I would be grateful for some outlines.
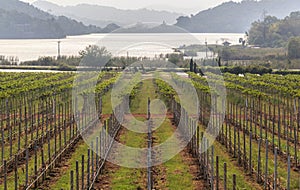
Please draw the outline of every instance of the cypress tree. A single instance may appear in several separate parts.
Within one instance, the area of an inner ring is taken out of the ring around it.
[[[219,55],[218,60],[218,66],[221,67],[222,66],[221,63],[221,57]]]
[[[191,59],[190,62],[190,72],[193,72],[194,70],[193,66],[194,67],[193,59]]]

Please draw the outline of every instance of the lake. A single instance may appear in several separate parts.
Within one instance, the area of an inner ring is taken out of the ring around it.
[[[35,60],[42,56],[57,56],[58,48],[58,41],[61,41],[61,55],[78,55],[79,51],[90,45],[96,44],[100,46],[105,46],[115,56],[140,56],[155,57],[162,53],[164,54],[173,52],[173,48],[177,48],[182,45],[199,44],[205,44],[205,40],[209,44],[222,44],[225,40],[233,44],[238,44],[239,38],[244,37],[244,34],[236,33],[231,34],[229,33],[221,34],[213,33],[196,33],[192,34],[178,33],[174,33],[166,34],[168,33],[159,34],[155,33],[147,34],[143,33],[135,34],[124,34],[114,33],[112,34],[95,34],[76,36],[68,36],[67,38],[58,40],[52,39],[46,39],[4,40],[0,40],[0,55],[9,56],[17,56],[20,61]]]

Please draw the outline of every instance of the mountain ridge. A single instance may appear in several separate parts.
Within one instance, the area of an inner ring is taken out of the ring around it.
[[[300,1],[296,0],[263,0],[259,1],[251,0],[245,0],[240,2],[235,2],[231,1],[223,3],[213,8],[208,9],[200,12],[195,15],[189,16],[180,16],[177,20],[176,26],[181,27],[191,32],[204,32],[219,33],[242,32],[248,31],[248,30],[253,22],[259,19],[263,20],[262,19],[264,11],[269,15],[279,17],[277,18],[282,18],[289,15],[290,13],[295,11],[300,10]]]
[[[1,7],[0,8],[0,39],[35,39],[46,38],[50,39],[57,38],[64,38],[70,35],[80,35],[94,33],[112,32],[108,30],[111,28],[116,28],[116,26],[112,27],[107,27],[104,29],[91,25],[87,26],[82,23],[64,16],[54,16],[35,7],[27,3],[17,0],[0,0]]]
[[[182,15],[181,13],[177,13],[173,12],[152,10],[144,8],[142,9],[119,9],[114,7],[97,5],[84,3],[72,6],[61,6],[44,0],[40,0],[33,3],[33,5],[43,10],[51,13],[55,15],[64,15],[75,19],[83,22],[86,24],[91,24],[103,27],[104,24],[113,23],[123,26],[131,25],[140,22],[146,22],[161,23],[164,21],[170,24],[175,24],[178,17]]]

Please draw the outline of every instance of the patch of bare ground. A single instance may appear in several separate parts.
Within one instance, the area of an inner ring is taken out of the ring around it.
[[[198,160],[192,156],[192,155],[187,147],[185,149],[180,152],[180,154],[185,164],[189,166],[189,171],[190,173],[193,177],[193,189],[196,190],[202,190],[207,189],[206,183],[204,182],[203,178],[200,173],[200,169]]]
[[[153,180],[153,188],[156,189],[165,189],[167,185],[166,167],[162,164],[155,166],[152,168]],[[153,144],[153,146],[155,146],[159,144],[157,138],[155,138],[155,134],[152,138]],[[152,159],[156,160],[159,156],[160,152],[155,151],[152,156],[154,157]]]

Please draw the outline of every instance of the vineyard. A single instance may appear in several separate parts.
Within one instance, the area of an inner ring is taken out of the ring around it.
[[[0,122],[1,128],[0,189],[113,189],[281,189],[296,190],[300,188],[300,78],[297,74],[284,76],[271,74],[261,76],[250,74],[241,76],[230,74],[220,75],[209,72],[203,77],[193,73],[182,75],[174,73],[131,73],[122,78],[121,73],[109,72],[79,74],[64,72],[66,73],[0,73]],[[173,145],[184,141],[188,145],[180,152],[165,162],[158,164],[163,159],[165,154],[173,151]],[[139,154],[122,151],[116,142],[135,148],[144,148],[148,150]],[[170,147],[161,152],[154,148],[167,140],[174,134]],[[151,106],[151,100],[161,99],[166,104],[157,111]],[[144,167],[123,167],[105,160],[115,158],[123,163]],[[119,81],[123,82],[116,94],[112,89]],[[135,129],[146,133],[139,133],[123,127],[130,124]],[[226,88],[226,95],[219,92],[224,84]],[[164,76],[168,76],[171,82],[164,81]],[[195,89],[197,97],[192,96],[192,89]],[[197,116],[189,110],[197,110]],[[140,163],[130,163],[137,159]],[[128,155],[134,158],[128,160]],[[138,124],[144,122],[145,126]]]

